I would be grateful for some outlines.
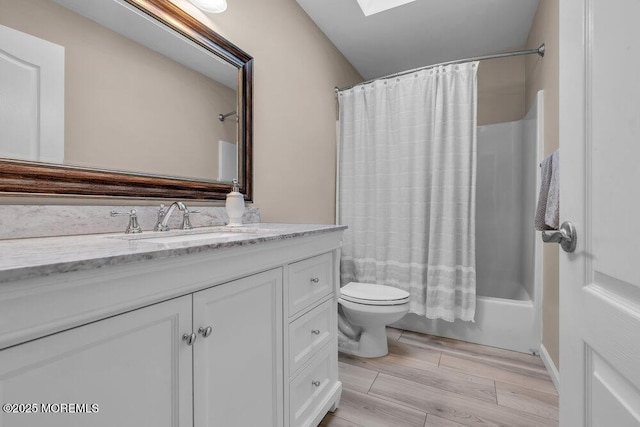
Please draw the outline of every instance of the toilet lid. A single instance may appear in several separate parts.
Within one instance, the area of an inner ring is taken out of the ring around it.
[[[403,290],[389,286],[355,282],[351,282],[341,288],[341,297],[345,300],[357,303],[373,305],[396,305],[408,302],[410,294]]]

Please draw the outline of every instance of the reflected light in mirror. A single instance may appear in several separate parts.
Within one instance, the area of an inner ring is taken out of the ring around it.
[[[168,0],[174,4],[187,13],[196,19],[200,22],[215,30],[215,25],[206,13],[202,10],[197,7],[189,0]]]
[[[227,5],[226,0],[190,0],[194,5],[203,10],[208,12],[215,13],[222,13],[227,9]]]

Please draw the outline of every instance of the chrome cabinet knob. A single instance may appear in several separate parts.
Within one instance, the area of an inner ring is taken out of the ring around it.
[[[198,329],[198,333],[199,333],[204,337],[202,338],[206,338],[210,336],[212,332],[212,327],[210,326],[205,327],[201,327]]]
[[[310,332],[315,335],[319,335],[320,334],[320,330],[319,329],[315,329]]]
[[[312,381],[312,385],[316,387],[319,387],[321,383],[322,382],[315,380],[317,381]]]
[[[319,278],[318,277],[314,277],[310,279],[311,283],[317,284],[319,282]]]
[[[182,340],[186,342],[187,345],[192,346],[195,342],[197,338],[197,337],[196,333],[189,333],[191,334],[186,333],[182,335]]]

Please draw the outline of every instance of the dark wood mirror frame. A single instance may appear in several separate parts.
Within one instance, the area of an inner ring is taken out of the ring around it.
[[[122,198],[160,198],[214,200],[224,199],[232,186],[227,184],[187,179],[165,177],[24,161],[0,159],[0,191],[5,195],[55,196],[60,195],[115,197]],[[252,199],[252,105],[253,61],[252,57],[172,3],[168,0],[124,0],[132,5],[233,65],[239,68],[238,101],[238,143],[239,157],[238,171],[241,191],[247,201]]]

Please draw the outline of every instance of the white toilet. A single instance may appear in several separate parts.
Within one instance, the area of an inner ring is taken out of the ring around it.
[[[409,311],[409,292],[389,286],[365,283],[351,282],[341,288],[341,295],[338,301],[345,319],[340,318],[340,331],[339,348],[341,352],[369,358],[384,356],[388,354],[387,339],[385,327],[390,324],[399,320]],[[350,326],[357,327],[357,331],[352,330]],[[348,325],[344,325],[344,320],[348,321]]]

